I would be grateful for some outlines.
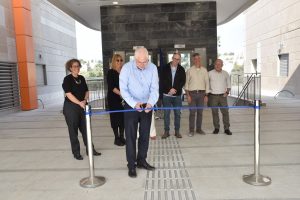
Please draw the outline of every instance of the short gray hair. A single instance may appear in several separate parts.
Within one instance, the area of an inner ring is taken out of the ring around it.
[[[140,58],[138,57],[145,56],[147,59],[149,54],[148,51],[145,47],[139,47],[135,50],[135,54],[134,55],[135,59]]]

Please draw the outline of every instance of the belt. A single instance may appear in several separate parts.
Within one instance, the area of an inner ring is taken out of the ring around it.
[[[210,95],[217,96],[224,96],[224,92],[223,94],[214,94],[210,93]]]
[[[188,92],[197,93],[205,93],[205,90],[193,90],[191,91]]]

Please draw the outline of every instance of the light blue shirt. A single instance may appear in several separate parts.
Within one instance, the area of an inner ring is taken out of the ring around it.
[[[147,103],[151,104],[153,106],[155,105],[158,99],[159,95],[159,89],[158,78],[157,67],[153,63],[149,62],[146,67],[142,70],[138,68],[135,61],[130,61],[123,66],[119,77],[119,82],[121,95],[128,105],[134,108],[138,102]]]

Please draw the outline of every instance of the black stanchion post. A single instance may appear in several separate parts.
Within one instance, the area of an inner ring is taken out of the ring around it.
[[[94,188],[103,185],[106,181],[104,177],[94,175],[94,169],[93,150],[92,139],[91,126],[91,122],[90,117],[91,113],[91,109],[90,105],[86,105],[86,119],[87,137],[88,152],[89,158],[89,166],[90,176],[82,179],[80,180],[80,184],[82,187],[89,188]]]
[[[260,174],[260,102],[259,100],[255,100],[255,120],[254,129],[255,133],[254,138],[254,174],[246,175],[243,176],[243,179],[246,183],[257,186],[265,186],[271,184],[271,178]]]

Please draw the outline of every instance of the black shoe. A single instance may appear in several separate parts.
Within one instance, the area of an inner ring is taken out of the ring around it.
[[[224,132],[228,135],[232,135],[232,132],[228,129],[227,128]]]
[[[139,168],[143,168],[147,170],[153,170],[156,168],[152,166],[145,161],[146,162],[141,163],[137,163],[137,167]]]
[[[120,137],[120,140],[123,145],[126,145],[126,139],[124,137]]]
[[[179,131],[175,131],[175,137],[178,138],[182,138],[182,136]]]
[[[83,160],[83,157],[79,154],[74,154],[74,158],[78,160]]]
[[[124,143],[121,142],[120,138],[115,138],[114,143],[115,145],[120,146],[124,146]]]
[[[102,153],[98,152],[94,149],[93,150],[93,155],[96,156],[100,156],[101,154]],[[86,148],[86,154],[88,157],[88,150]]]
[[[93,151],[93,155],[96,156],[100,156],[101,154],[102,153],[98,152],[94,149]]]
[[[201,129],[200,130],[196,130],[196,132],[202,135],[203,135],[207,134]]]
[[[213,134],[218,134],[219,133],[219,129],[215,128],[213,132]]]
[[[136,169],[134,168],[130,169],[129,168],[128,175],[128,176],[132,178],[136,178],[137,176]]]
[[[164,139],[165,139],[170,136],[169,131],[165,131],[161,138]]]

